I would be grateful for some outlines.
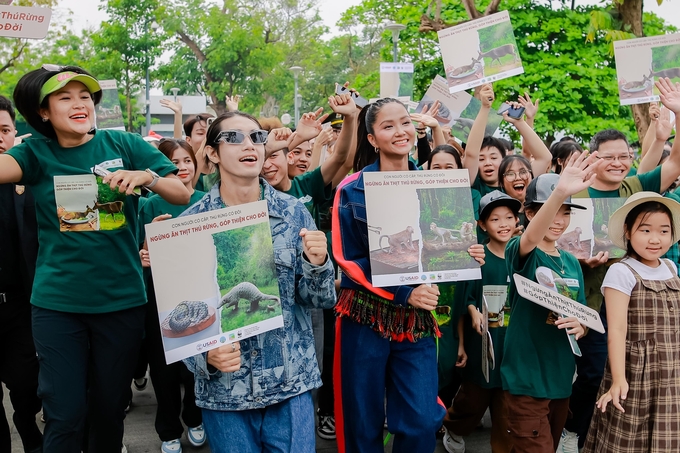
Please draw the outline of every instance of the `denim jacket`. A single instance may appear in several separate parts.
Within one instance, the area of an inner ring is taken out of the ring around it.
[[[332,308],[336,300],[333,268],[330,258],[321,266],[312,265],[303,255],[302,239],[299,235],[300,229],[317,230],[307,208],[295,198],[277,191],[264,181],[259,179],[264,188],[264,198],[268,203],[269,215],[284,323],[283,327],[240,341],[241,351],[241,369],[232,373],[224,373],[207,364],[207,352],[184,360],[187,366],[195,375],[196,406],[212,410],[234,411],[264,408],[321,386],[321,380],[315,353],[310,308]],[[225,207],[220,195],[218,183],[200,200],[181,215],[188,215],[205,212]]]
[[[405,306],[414,287],[405,285],[377,288],[372,286],[365,196],[363,173],[380,170],[380,160],[376,162],[365,167],[361,172],[353,174],[344,180],[337,190],[334,202],[334,212],[332,228],[333,239],[332,241],[334,258],[342,269],[341,288],[369,291],[398,305]],[[409,170],[417,170],[413,162],[409,161]]]

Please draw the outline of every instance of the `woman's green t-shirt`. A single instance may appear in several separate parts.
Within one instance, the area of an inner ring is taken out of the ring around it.
[[[71,148],[62,148],[55,139],[30,139],[6,152],[17,161],[23,173],[20,183],[30,186],[35,196],[40,245],[31,302],[34,306],[59,311],[77,313],[107,313],[143,305],[146,301],[137,241],[138,223],[138,196],[127,196],[111,189],[93,172],[96,165],[112,172],[121,169],[142,171],[148,168],[162,176],[177,172],[176,167],[159,151],[147,143],[138,135],[116,130],[100,130],[85,144]]]

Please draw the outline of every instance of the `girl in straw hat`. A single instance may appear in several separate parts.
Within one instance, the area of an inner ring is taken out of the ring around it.
[[[609,234],[613,243],[627,251],[626,258],[610,267],[602,284],[602,291],[606,305],[608,325],[608,359],[598,401],[583,452],[661,452],[680,451],[680,432],[678,428],[678,414],[680,410],[680,310],[680,281],[675,264],[671,260],[660,259],[675,241],[680,230],[680,204],[656,193],[640,192],[630,197],[610,218]]]

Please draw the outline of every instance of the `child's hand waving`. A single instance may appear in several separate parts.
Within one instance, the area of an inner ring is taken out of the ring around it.
[[[588,155],[584,152],[578,156],[574,153],[565,166],[560,175],[559,182],[554,190],[567,196],[574,195],[591,186],[595,179],[596,175],[596,171],[603,162],[597,158],[597,152]]]
[[[616,408],[623,413],[626,413],[622,405],[626,398],[629,386],[625,378],[621,383],[614,381],[608,392],[601,396],[597,403],[597,407],[604,413],[609,402],[612,402],[615,408]]]

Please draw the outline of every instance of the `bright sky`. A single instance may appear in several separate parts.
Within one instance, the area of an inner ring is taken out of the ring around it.
[[[97,27],[100,22],[107,19],[106,15],[97,8],[104,2],[100,0],[60,0],[59,5],[55,10],[55,14],[67,15],[69,10],[73,12],[72,17],[75,29],[90,27]],[[346,0],[342,1],[332,0],[319,0],[320,15],[326,25],[335,31],[334,25],[339,19],[341,14],[349,7],[361,3],[361,0]],[[658,14],[668,22],[680,28],[680,0],[665,0],[659,7],[655,0],[644,0],[644,7],[646,11]],[[578,4],[599,4],[601,0],[577,0]]]

